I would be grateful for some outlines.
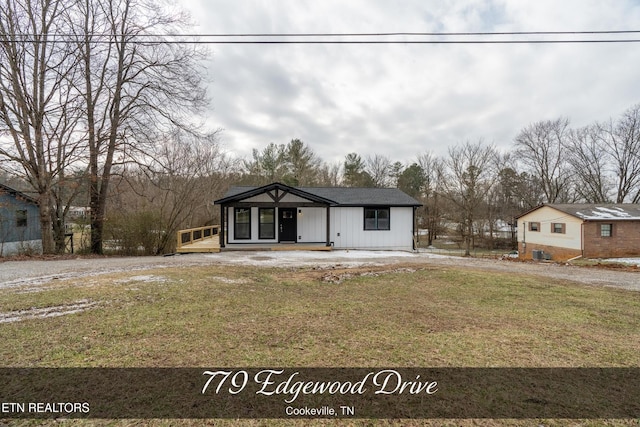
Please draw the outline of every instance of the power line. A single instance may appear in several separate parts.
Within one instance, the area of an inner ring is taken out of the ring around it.
[[[432,40],[428,41],[422,40],[303,40],[221,40],[214,41],[190,40],[128,40],[127,44],[137,44],[158,45],[162,44],[169,45],[173,44],[220,45],[331,45],[447,45],[457,44],[461,45],[470,44],[482,45],[519,44],[601,44],[624,43],[640,43],[640,39],[606,39],[594,40],[576,39],[574,40]],[[47,43],[82,43],[82,41],[76,40],[54,39]],[[33,43],[42,41],[24,39],[20,40],[12,39],[7,43]],[[118,41],[100,40],[92,40],[91,43],[102,44],[116,43]]]
[[[367,44],[371,45],[382,44],[486,44],[570,44],[607,43],[639,43],[640,39],[606,39],[602,40],[432,40],[428,41],[422,40],[253,40],[249,41],[233,40],[203,41],[132,41],[133,43],[146,44],[229,44],[248,45],[252,44],[257,45],[282,45],[291,44],[308,45],[321,44],[354,45]]]
[[[24,34],[5,41],[12,43],[32,43],[40,41],[51,43],[81,43],[88,39],[92,43],[113,43],[126,38],[126,43],[141,44],[253,44],[257,45],[276,44],[578,44],[601,43],[639,43],[639,38],[519,38],[533,36],[615,36],[640,34],[640,30],[607,30],[605,31],[527,31],[505,32],[400,32],[378,33],[258,33],[186,34],[142,34],[128,35],[92,34],[79,35],[75,34],[60,34],[46,35]],[[499,36],[510,36],[516,38],[504,39],[492,39]],[[450,39],[450,37],[470,37],[470,39]],[[409,37],[409,39],[399,39],[395,37]],[[318,40],[308,40],[311,38],[322,38]],[[437,40],[432,37],[443,37]],[[362,40],[362,36],[369,39]]]
[[[171,36],[184,37],[277,37],[357,37],[372,36],[376,37],[397,36],[487,36],[522,35],[601,35],[624,34],[639,34],[640,30],[604,30],[602,31],[526,31],[504,32],[388,32],[366,33],[256,33],[198,34],[174,34]]]

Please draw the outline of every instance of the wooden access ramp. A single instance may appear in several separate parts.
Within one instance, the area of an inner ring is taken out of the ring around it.
[[[183,230],[179,230],[177,234],[177,242],[176,253],[215,253],[220,252],[219,235],[220,225],[213,225],[211,226],[207,226]]]
[[[328,246],[324,243],[266,243],[228,244],[223,248],[220,247],[219,233],[220,229],[219,225],[208,226],[182,230],[178,231],[176,253],[217,253],[223,251],[331,251],[332,247]]]

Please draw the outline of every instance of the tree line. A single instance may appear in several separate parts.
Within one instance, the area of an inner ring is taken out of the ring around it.
[[[463,241],[467,255],[476,238],[485,238],[489,247],[494,245],[494,232],[498,224],[515,226],[515,216],[543,203],[640,203],[640,103],[630,108],[617,118],[579,128],[571,128],[569,118],[562,118],[535,122],[520,130],[508,151],[500,151],[493,145],[482,140],[461,143],[448,149],[447,155],[437,156],[427,151],[416,156],[414,161],[404,164],[379,154],[369,154],[364,157],[357,153],[348,153],[341,165],[324,163],[304,142],[296,139],[287,144],[269,144],[261,151],[254,149],[250,160],[243,162],[242,182],[256,184],[278,181],[291,185],[313,186],[398,187],[424,204],[419,213],[419,226],[427,230],[427,244],[432,244],[440,229],[454,223]]]
[[[195,226],[219,222],[219,212],[211,206],[210,201],[222,196],[231,185],[264,185],[275,181],[294,186],[397,187],[424,204],[418,211],[418,226],[425,231],[426,245],[431,245],[441,232],[453,230],[462,242],[466,253],[479,242],[490,248],[500,245],[506,249],[515,245],[515,234],[503,240],[495,238],[497,229],[514,231],[516,215],[544,203],[638,203],[640,195],[640,104],[630,108],[617,118],[574,129],[567,118],[534,122],[519,131],[508,150],[499,150],[492,144],[482,140],[463,142],[448,149],[447,154],[439,157],[428,151],[419,154],[410,162],[395,161],[383,155],[350,153],[340,162],[325,162],[308,144],[297,138],[285,144],[268,143],[262,150],[254,149],[249,158],[240,159],[222,151],[218,142],[214,141],[208,147],[216,147],[207,166],[201,173],[178,174],[184,181],[180,191],[174,191],[184,197],[192,193],[192,202],[185,211],[181,226]],[[188,164],[193,168],[201,154],[193,154]],[[142,211],[137,206],[127,214],[133,216]],[[142,193],[155,194],[149,190],[138,192],[137,201]],[[125,213],[127,204],[123,203],[118,210]],[[159,204],[153,211],[158,213],[164,204]],[[186,164],[173,169],[186,171]],[[148,175],[141,182],[152,183]],[[165,155],[163,164],[172,164]],[[175,177],[167,182],[176,182]]]

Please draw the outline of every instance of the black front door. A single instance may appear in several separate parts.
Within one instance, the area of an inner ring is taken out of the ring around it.
[[[295,208],[279,208],[279,242],[296,242],[297,228],[297,217]]]

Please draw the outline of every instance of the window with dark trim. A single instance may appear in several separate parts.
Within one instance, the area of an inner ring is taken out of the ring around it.
[[[16,226],[19,227],[27,227],[28,225],[28,221],[27,210],[16,210]]]
[[[251,239],[251,208],[234,208],[234,239]]]
[[[390,208],[364,208],[364,230],[390,230]]]
[[[612,224],[601,224],[600,227],[600,236],[603,237],[612,237],[612,232],[613,228]]]
[[[552,223],[551,226],[551,231],[552,233],[565,234],[566,230],[565,224],[563,223]]]
[[[540,230],[540,223],[538,222],[530,222],[529,225],[529,231],[534,232],[539,232]]]
[[[275,239],[275,208],[259,208],[259,239]]]

